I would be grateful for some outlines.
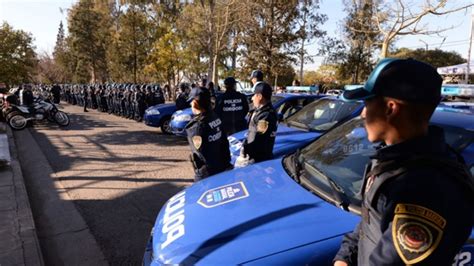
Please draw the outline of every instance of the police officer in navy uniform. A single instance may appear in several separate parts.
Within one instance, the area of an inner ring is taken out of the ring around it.
[[[255,108],[254,110],[250,112],[250,118],[247,138],[246,139],[243,144],[240,156],[236,159],[236,167],[242,167],[255,162],[259,162],[271,159],[273,158],[273,149],[277,128],[277,114],[271,102],[272,92],[271,86],[263,81],[263,73],[258,70],[252,72],[251,78],[254,85],[254,94],[252,97],[253,104]]]
[[[249,107],[248,102],[246,96],[236,90],[236,81],[233,77],[229,77],[224,80],[224,85],[226,89],[224,93],[218,102],[216,106],[215,111],[221,119],[223,123],[223,129],[228,136],[234,133],[245,129],[247,125],[246,116],[249,111]]]
[[[188,141],[191,147],[192,152],[191,157],[195,173],[195,181],[198,181],[209,176],[219,173],[231,168],[229,145],[226,135],[222,128],[222,122],[212,109],[211,102],[211,96],[209,90],[204,87],[197,87],[192,90],[188,100],[191,101],[192,112],[195,116],[188,124],[185,129],[187,134]]]
[[[347,234],[343,239],[341,247],[334,260],[334,265],[451,265],[455,256],[470,235],[473,223],[473,186],[472,177],[459,156],[447,146],[442,128],[428,125],[430,118],[439,102],[442,80],[435,68],[422,62],[411,59],[388,59],[380,61],[363,87],[343,92],[343,97],[347,100],[364,100],[365,106],[361,116],[364,120],[369,141],[382,143],[367,166],[361,191],[362,201],[361,215],[362,220],[352,233]]]

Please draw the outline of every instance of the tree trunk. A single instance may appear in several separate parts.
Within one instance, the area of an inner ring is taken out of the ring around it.
[[[217,86],[218,82],[218,54],[216,53],[213,58],[213,64],[212,62],[213,67],[212,74],[213,72],[212,80],[215,86]]]
[[[380,55],[380,59],[386,58],[388,55],[388,50],[390,42],[389,40],[384,40],[382,44],[381,52]]]

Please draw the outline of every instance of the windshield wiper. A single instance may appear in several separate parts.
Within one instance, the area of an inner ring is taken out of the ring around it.
[[[320,176],[324,177],[329,184],[331,188],[332,194],[338,206],[342,209],[346,211],[349,211],[350,200],[349,199],[345,193],[343,188],[338,184],[328,175],[327,175],[312,165],[311,166]]]
[[[296,152],[284,158],[283,163],[283,165],[285,169],[291,178],[293,179],[298,183],[300,183],[300,177],[302,173],[303,169],[303,167],[302,163],[300,159],[300,149],[297,149]]]
[[[309,126],[305,124],[295,121],[289,121],[286,123],[290,126],[292,126],[307,130],[309,130]]]

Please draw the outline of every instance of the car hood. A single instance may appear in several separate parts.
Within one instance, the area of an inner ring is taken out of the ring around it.
[[[307,131],[291,127],[281,124],[279,124],[277,130],[273,153],[275,157],[280,157],[286,154],[290,153],[312,141],[318,137],[323,134],[321,132],[317,132]],[[239,156],[241,147],[243,142],[246,138],[248,130],[245,130],[234,134],[229,137],[229,141],[231,153],[234,162],[235,158]]]
[[[341,210],[307,191],[289,177],[281,165],[281,158],[219,174],[196,183],[173,197],[165,204],[157,218],[153,234],[153,245],[154,259],[166,264],[194,264],[198,262],[208,264],[237,264],[308,245],[340,236],[352,230],[359,219],[356,215]]]
[[[146,109],[146,111],[154,109],[160,110],[165,109],[169,109],[176,108],[176,107],[175,103],[163,103],[165,104],[160,104],[152,106]]]

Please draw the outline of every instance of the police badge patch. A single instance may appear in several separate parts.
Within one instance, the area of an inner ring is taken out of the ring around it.
[[[202,140],[201,136],[193,136],[192,139],[193,144],[196,149],[199,149],[200,148],[202,143]]]
[[[257,124],[257,132],[263,134],[268,130],[268,125],[269,125],[268,121],[263,120],[259,120]]]
[[[438,246],[443,234],[443,230],[446,224],[446,220],[436,212],[418,205],[410,204],[397,204],[395,210],[395,214],[392,226],[392,237],[398,254],[405,264],[415,264],[427,258]]]

